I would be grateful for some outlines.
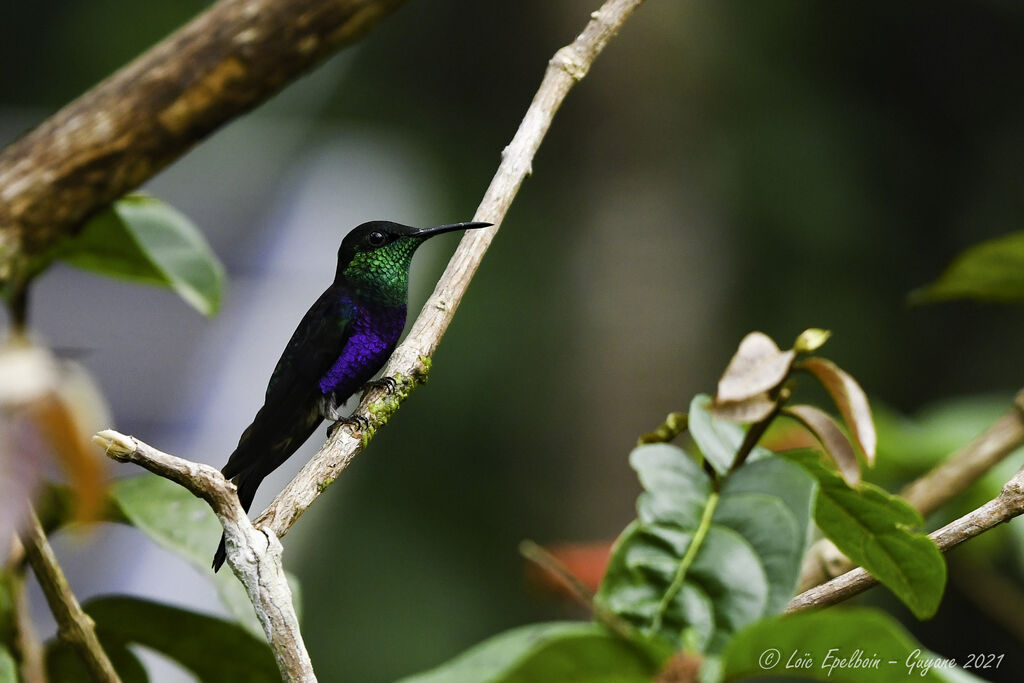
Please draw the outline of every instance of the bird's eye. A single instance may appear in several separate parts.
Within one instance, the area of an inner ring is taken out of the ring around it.
[[[369,245],[373,247],[380,247],[385,243],[386,239],[385,235],[381,232],[375,231],[368,234],[366,240]]]

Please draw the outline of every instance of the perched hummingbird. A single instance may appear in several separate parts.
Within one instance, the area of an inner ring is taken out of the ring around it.
[[[406,321],[409,271],[414,252],[427,238],[450,231],[488,227],[490,223],[470,222],[420,229],[385,221],[372,221],[356,227],[341,242],[335,279],[305,314],[286,347],[269,380],[264,404],[242,436],[222,471],[225,477],[235,480],[240,503],[248,512],[260,482],[294,453],[325,418],[339,423],[349,421],[338,412],[347,400],[368,382],[382,367],[395,348]],[[218,571],[227,557],[223,535],[213,561],[213,569]]]

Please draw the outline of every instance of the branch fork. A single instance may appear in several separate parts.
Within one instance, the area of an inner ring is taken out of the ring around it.
[[[282,546],[273,529],[252,524],[237,498],[235,485],[213,467],[180,458],[160,451],[133,437],[111,430],[104,430],[93,437],[94,442],[105,449],[106,455],[119,462],[136,464],[158,475],[174,481],[208,503],[221,522],[226,538],[228,564],[244,586],[266,635],[285,681],[311,683],[316,681],[311,662],[302,639],[290,589],[282,565]]]

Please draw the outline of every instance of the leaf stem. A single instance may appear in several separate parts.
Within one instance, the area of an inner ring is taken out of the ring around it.
[[[687,572],[695,560],[697,555],[710,528],[713,515],[720,497],[720,493],[712,492],[709,497],[703,512],[702,518],[670,584],[658,607],[650,628],[650,632],[655,634],[660,630],[664,614],[683,586]]]
[[[634,628],[619,618],[616,614],[595,601],[593,592],[556,557],[532,540],[523,540],[519,546],[519,552],[524,558],[533,563],[562,583],[573,597],[590,611],[598,621],[620,636],[628,640],[634,640]]]
[[[727,474],[731,474],[743,464],[776,417],[780,414],[783,406],[790,397],[792,392],[786,388],[780,388],[774,397],[775,405],[771,412],[762,420],[751,425],[746,434],[737,452],[732,465]]]

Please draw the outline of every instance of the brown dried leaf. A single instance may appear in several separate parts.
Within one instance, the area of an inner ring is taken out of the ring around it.
[[[76,494],[76,516],[80,522],[96,520],[104,502],[105,484],[105,469],[95,450],[83,436],[70,406],[56,394],[50,394],[27,407],[27,412],[45,438],[67,474]]]
[[[105,459],[97,455],[90,443],[90,434],[107,422],[105,401],[86,371],[75,364],[60,361],[45,347],[19,338],[0,349],[0,420],[12,427],[0,435],[4,440],[0,448],[13,453],[20,458],[30,458],[41,471],[45,459],[56,457],[68,474],[76,494],[78,519],[84,521],[95,519],[102,507],[104,500]],[[38,444],[48,444],[49,448],[26,449],[21,443],[27,433]],[[28,496],[32,491],[22,490],[22,496]]]
[[[876,452],[877,438],[867,397],[855,379],[829,360],[813,357],[801,361],[799,367],[813,374],[821,383],[830,395],[870,465],[874,464]]]
[[[807,428],[815,436],[835,462],[844,480],[852,487],[860,482],[860,472],[856,455],[848,439],[830,415],[811,405],[796,405],[784,409],[782,413],[797,420]]]
[[[776,404],[766,393],[762,393],[742,401],[736,401],[721,403],[712,403],[708,409],[711,414],[718,418],[734,422],[743,423],[759,422],[767,418],[775,408]]]
[[[743,339],[719,382],[715,403],[719,404],[746,400],[768,391],[779,385],[787,377],[796,353],[791,350],[782,352],[771,338],[760,332],[752,332]]]

